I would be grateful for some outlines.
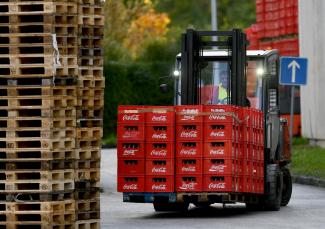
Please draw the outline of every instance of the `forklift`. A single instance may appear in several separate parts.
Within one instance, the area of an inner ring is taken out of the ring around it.
[[[246,50],[247,42],[245,33],[238,29],[230,31],[197,31],[189,28],[182,36],[182,53],[177,55],[174,74],[174,105],[225,104],[247,107],[251,107],[261,110],[264,115],[264,159],[265,163],[264,168],[264,195],[248,196],[244,194],[229,194],[230,198],[216,198],[211,195],[205,198],[200,198],[200,194],[177,197],[179,203],[162,203],[158,201],[154,202],[155,211],[186,209],[189,202],[198,205],[209,205],[215,203],[222,203],[241,202],[246,203],[247,208],[254,209],[279,210],[281,206],[286,206],[290,201],[292,190],[292,181],[289,167],[291,160],[291,151],[289,143],[289,133],[286,119],[280,119],[279,102],[279,56],[277,50],[260,50],[254,51]],[[160,86],[162,91],[166,91],[166,84]]]

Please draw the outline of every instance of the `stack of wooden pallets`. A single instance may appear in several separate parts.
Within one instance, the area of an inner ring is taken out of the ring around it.
[[[94,34],[102,30],[102,24],[90,23],[103,21],[101,2],[87,2],[80,0],[52,0],[36,1],[11,0],[0,3],[0,228],[99,228],[99,185],[100,143],[102,132],[103,89],[102,56],[100,50],[101,34]],[[84,45],[84,38],[88,38],[89,46]]]

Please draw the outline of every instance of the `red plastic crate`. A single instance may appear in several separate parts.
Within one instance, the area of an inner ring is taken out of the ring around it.
[[[204,122],[207,123],[229,123],[238,124],[237,119],[238,121],[238,117],[237,110],[236,106],[230,105],[205,105],[203,109],[204,111]]]
[[[239,190],[240,184],[239,186],[240,181],[238,177],[234,176],[226,176],[208,175],[204,175],[203,182],[203,191],[210,192],[238,192]]]
[[[145,160],[143,159],[120,159],[122,158],[118,159],[118,175],[128,176],[129,175],[144,175],[145,173]]]
[[[240,136],[240,127],[233,125],[230,123],[221,124],[205,123],[204,128],[204,140],[207,141],[212,141],[229,140],[238,141]]]
[[[202,156],[203,143],[201,142],[177,142],[176,145],[176,158],[201,158]]]
[[[241,141],[246,142],[253,143],[254,139],[253,131],[253,127],[245,125],[243,125],[242,127],[241,125],[240,134],[240,139]]]
[[[203,173],[205,174],[224,175],[236,175],[237,173],[237,167],[238,167],[237,163],[238,163],[236,159],[213,159],[209,158],[211,159],[204,159],[203,166]]]
[[[243,192],[247,193],[251,193],[252,191],[253,181],[252,176],[244,175],[243,177],[242,175],[243,188]]]
[[[144,106],[119,106],[118,109],[118,123],[121,124],[137,124],[144,123],[145,121],[145,119]]]
[[[176,141],[188,141],[186,142],[193,141],[202,141],[203,139],[203,127],[201,123],[200,124],[196,124],[192,123],[193,124],[187,124],[177,125],[176,128]]]
[[[242,173],[243,175],[252,176],[253,174],[253,162],[250,160],[244,160],[243,163],[243,173]]]
[[[174,170],[175,164],[173,159],[154,159],[150,160],[147,160],[146,163],[146,175],[174,175]]]
[[[146,145],[146,152],[145,154],[147,159],[153,159],[162,158],[167,159],[174,158],[175,152],[175,143],[173,142],[147,142]]]
[[[203,164],[202,159],[198,158],[177,158],[176,161],[176,174],[202,174],[203,170]]]
[[[187,175],[176,175],[176,192],[201,192],[203,183],[202,175],[197,175],[189,174]]]
[[[145,192],[155,192],[153,193],[162,192],[173,192],[175,191],[174,184],[174,176],[146,176],[145,179]]]
[[[141,125],[133,124],[127,124],[123,125],[118,125],[117,130],[117,136],[118,142],[127,141],[131,142],[138,141],[144,141],[145,139],[145,126],[140,124]]]
[[[118,158],[135,158],[144,159],[145,157],[145,143],[143,142],[118,142],[117,147]]]
[[[118,192],[144,192],[145,190],[145,177],[143,176],[118,176],[118,189],[117,187]]]
[[[175,107],[176,115],[176,124],[185,124],[202,123],[203,121],[202,110],[203,112],[203,106],[201,105],[181,105]]]
[[[230,140],[226,141],[222,141],[206,142],[204,144],[204,157],[207,158],[235,158],[237,154],[238,148],[236,148],[237,145],[238,144]]]
[[[169,142],[174,141],[175,137],[175,129],[174,125],[147,125],[146,128],[146,141],[159,142]]]
[[[151,125],[157,124],[170,125],[174,125],[175,121],[175,112],[174,107],[170,106],[149,106],[147,107],[146,108],[146,123],[149,124],[153,124]]]

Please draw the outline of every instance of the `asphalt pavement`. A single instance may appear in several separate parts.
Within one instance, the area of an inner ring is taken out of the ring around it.
[[[153,208],[152,204],[122,203],[122,194],[116,192],[116,173],[117,163],[116,150],[102,150],[101,175],[101,185],[103,189],[101,196],[101,228],[116,229],[161,229],[193,229],[198,228],[203,229],[217,228],[224,229],[231,228],[260,229],[289,228],[296,229],[300,228],[305,229],[325,229],[325,189],[316,187],[295,184],[293,188],[293,194],[289,205],[276,212],[261,211],[257,212],[246,211],[244,204],[228,205],[224,208],[219,204],[212,205],[210,208],[196,208],[193,205],[187,213],[156,213]]]

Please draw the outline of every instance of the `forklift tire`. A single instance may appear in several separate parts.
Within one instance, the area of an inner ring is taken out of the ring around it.
[[[282,197],[281,206],[287,206],[291,198],[292,192],[292,179],[289,168],[284,167],[282,168],[283,178],[283,182]]]
[[[189,205],[189,203],[165,203],[160,203],[154,202],[153,205],[156,212],[184,212],[188,211]]]
[[[264,206],[266,210],[274,211],[278,211],[281,207],[282,195],[283,179],[282,172],[280,169],[278,164],[271,164],[267,166],[267,171],[266,182],[269,188],[265,198]]]

